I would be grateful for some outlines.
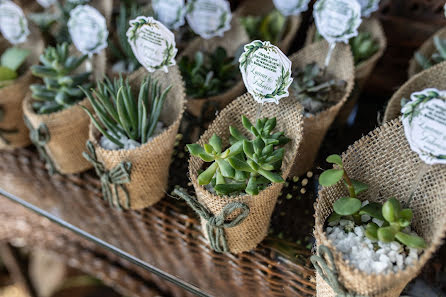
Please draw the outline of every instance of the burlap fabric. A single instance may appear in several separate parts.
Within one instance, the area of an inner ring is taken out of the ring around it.
[[[272,0],[245,0],[240,6],[237,10],[236,13],[237,16],[245,16],[252,15],[257,16],[264,15],[268,13],[275,8]],[[286,28],[282,38],[276,45],[286,54],[287,54],[293,42],[298,30],[302,20],[300,15],[298,16],[288,16],[287,21]]]
[[[299,150],[291,172],[291,176],[299,176],[311,169],[316,158],[320,146],[328,129],[333,122],[341,107],[345,103],[353,88],[354,80],[354,70],[353,59],[349,45],[341,44],[337,44],[332,56],[331,61],[327,69],[327,73],[338,79],[341,79],[347,82],[344,92],[336,92],[331,95],[339,99],[338,103],[323,111],[318,114],[304,117],[304,128],[302,144],[299,146]],[[328,44],[324,41],[320,41],[304,48],[292,56],[290,58],[293,68],[302,67],[312,62],[316,62],[319,66],[323,67],[325,58],[328,50]],[[293,89],[290,87],[290,97],[293,97]]]
[[[428,246],[424,251],[415,265],[410,266],[403,271],[381,275],[369,275],[354,268],[342,259],[341,253],[337,251],[327,238],[324,231],[324,223],[333,210],[332,205],[339,198],[348,194],[342,182],[332,187],[325,187],[320,191],[315,208],[315,235],[318,245],[326,245],[333,253],[341,284],[353,293],[374,297],[397,297],[408,283],[416,276],[442,242],[446,229],[446,218],[443,214],[446,210],[446,167],[442,165],[433,165],[423,176],[415,191],[409,207],[413,209],[414,217],[412,226],[420,236],[426,240]],[[395,197],[403,203],[407,202],[417,181],[420,169],[424,164],[415,152],[411,151],[406,139],[402,123],[398,118],[376,129],[349,147],[343,155],[344,166],[351,178],[357,179],[369,185],[370,189],[359,197],[371,201],[385,202],[389,197]],[[317,281],[317,296],[336,296],[331,289],[318,274]]]
[[[2,133],[0,140],[0,150],[7,149],[12,149],[26,146],[30,144],[28,130],[23,120],[22,103],[29,88],[29,85],[33,83],[35,79],[33,77],[29,68],[34,64],[38,63],[40,54],[42,53],[44,47],[44,43],[38,30],[34,27],[30,26],[31,33],[29,36],[27,41],[19,46],[22,48],[30,49],[31,53],[22,67],[27,70],[10,85],[2,88],[0,88],[0,108],[3,115],[0,119],[0,130],[15,131],[11,133]],[[0,53],[2,53],[8,48],[13,46],[7,41],[0,36]],[[7,142],[3,141],[2,138],[5,138]]]
[[[171,66],[168,73],[161,71],[156,72],[151,76],[159,80],[163,89],[172,84],[172,88],[168,94],[161,113],[160,120],[169,127],[150,141],[137,148],[129,150],[108,150],[101,147],[98,142],[100,134],[93,125],[90,125],[90,130],[89,139],[93,143],[99,161],[104,165],[107,170],[111,170],[122,162],[131,162],[130,182],[125,184],[125,186],[129,194],[131,209],[141,209],[152,205],[159,201],[165,194],[168,180],[168,173],[175,140],[184,109],[185,94],[184,85],[177,66]],[[142,68],[130,76],[130,81],[134,89],[139,89],[141,82],[147,74],[146,70]],[[121,204],[125,206],[125,201],[121,201],[126,197],[121,188],[118,188]]]
[[[359,31],[370,32],[375,40],[377,40],[379,45],[379,50],[367,60],[361,62],[355,66],[355,86],[345,105],[341,109],[337,117],[337,122],[341,124],[345,123],[357,102],[363,88],[374,68],[386,49],[387,43],[386,37],[380,21],[376,18],[372,17],[373,18],[364,19],[360,26]],[[314,23],[307,32],[305,44],[308,45],[312,43],[315,35],[316,29]]]
[[[422,44],[422,45],[417,51],[427,58],[430,58],[435,51],[436,53],[436,48],[433,40],[434,36],[438,36],[442,39],[446,39],[446,28],[442,28]],[[413,56],[409,63],[408,74],[409,78],[422,71],[423,71],[422,67],[417,62]]]
[[[442,62],[413,76],[402,86],[397,90],[391,98],[388,103],[385,113],[384,118],[384,122],[392,120],[398,117],[401,113],[401,99],[403,98],[410,99],[410,95],[414,92],[423,90],[427,88],[436,88],[440,90],[446,90],[446,82],[444,78],[446,77],[446,62]]]
[[[275,183],[255,196],[245,195],[233,197],[213,195],[197,183],[198,171],[203,168],[204,163],[200,158],[192,156],[189,162],[189,174],[199,202],[215,215],[219,215],[224,207],[229,203],[237,201],[247,204],[250,210],[248,217],[240,224],[234,227],[225,229],[229,250],[233,253],[239,253],[253,249],[260,243],[267,234],[269,222],[278,196],[284,184]],[[303,132],[302,109],[292,98],[281,99],[280,105],[272,104],[264,104],[260,117],[277,117],[277,124],[276,131],[284,131],[286,136],[292,139],[285,147],[285,154],[282,166],[282,177],[287,177],[301,141]],[[246,130],[242,127],[241,116],[245,115],[254,123],[258,109],[258,105],[250,94],[245,94],[235,100],[224,109],[201,137],[198,143],[202,145],[208,142],[211,136],[215,133],[223,138],[223,146],[228,146],[229,130],[230,124],[242,131]],[[203,229],[206,229],[206,220],[201,219]]]
[[[234,56],[239,47],[249,43],[249,39],[244,29],[240,24],[237,18],[235,16],[231,23],[231,30],[225,32],[224,37],[215,37],[211,39],[196,38],[188,45],[178,58],[178,60],[185,56],[194,57],[197,51],[212,52],[218,47],[222,47],[226,49],[228,56]],[[203,98],[193,98],[187,97],[186,107],[188,112],[197,117],[201,116],[203,107],[207,104],[215,106],[217,110],[222,109],[235,98],[243,94],[245,87],[241,76],[239,76],[237,81],[232,88],[219,95]]]

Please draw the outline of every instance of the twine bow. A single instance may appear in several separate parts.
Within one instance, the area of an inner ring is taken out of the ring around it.
[[[0,140],[7,145],[11,144],[10,143],[10,142],[7,138],[6,140],[5,134],[13,134],[18,132],[18,130],[16,129],[11,129],[11,130],[0,128]],[[4,118],[4,110],[2,106],[0,106],[0,123]]]
[[[318,250],[317,255],[313,255],[310,259],[316,270],[325,282],[332,288],[336,295],[336,297],[368,297],[363,295],[359,295],[355,293],[351,293],[342,286],[338,279],[338,272],[335,264],[333,255],[327,246],[321,245]],[[331,264],[331,268],[326,260],[326,256]]]
[[[206,207],[199,203],[196,197],[188,195],[184,189],[177,188],[172,192],[186,201],[191,208],[202,218],[207,221],[206,226],[206,230],[210,243],[212,249],[217,252],[221,253],[229,251],[227,240],[225,233],[225,229],[234,227],[240,224],[249,214],[250,210],[247,204],[239,202],[232,202],[227,204],[223,209],[219,215],[214,216]],[[229,217],[237,211],[241,212],[232,219],[226,219]]]
[[[50,140],[50,133],[48,128],[45,123],[40,123],[39,128],[35,129],[27,117],[24,118],[25,123],[29,130],[29,135],[31,140],[36,147],[41,158],[45,163],[50,175],[56,174],[57,170],[51,158],[46,150],[45,146]]]
[[[86,145],[88,152],[83,152],[83,157],[93,165],[98,176],[100,180],[104,200],[109,202],[112,207],[114,206],[120,209],[130,209],[130,197],[128,192],[124,184],[130,182],[130,178],[131,170],[132,165],[131,162],[122,162],[110,170],[107,170],[101,162],[97,158],[95,147],[91,141],[87,141]],[[119,194],[118,187],[124,192],[125,196],[125,204],[122,206],[121,201]],[[114,187],[114,195],[111,188],[112,184]]]

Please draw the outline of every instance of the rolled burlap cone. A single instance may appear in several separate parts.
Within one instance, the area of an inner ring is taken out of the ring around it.
[[[387,45],[385,34],[380,21],[376,18],[372,18],[364,19],[359,28],[359,31],[366,32],[370,32],[375,40],[377,40],[379,45],[379,49],[376,53],[366,60],[361,62],[355,66],[355,83],[353,91],[340,111],[337,117],[336,122],[343,125],[347,120],[358,100],[362,90],[370,75],[375,67],[378,60],[382,57]],[[306,46],[314,42],[314,38],[316,31],[314,23],[307,32],[307,35],[305,43]]]
[[[410,100],[410,97],[413,92],[421,91],[427,88],[436,88],[440,90],[446,90],[446,80],[443,78],[446,77],[446,62],[442,62],[428,69],[416,74],[412,77],[402,86],[397,90],[391,98],[388,103],[386,108],[384,117],[383,121],[385,122],[390,121],[397,118],[401,115],[401,100],[405,98]]]
[[[164,197],[167,186],[169,169],[175,140],[184,109],[185,97],[184,85],[177,66],[171,66],[168,73],[157,71],[151,76],[160,81],[162,89],[172,86],[164,104],[160,119],[167,127],[163,132],[138,148],[127,150],[108,150],[99,145],[101,135],[94,125],[90,124],[90,130],[89,139],[92,145],[87,145],[87,152],[93,161],[97,173],[102,183],[103,197],[116,207],[135,209],[141,209],[154,204]],[[147,71],[142,68],[129,77],[130,82],[135,90],[139,90],[142,80],[147,76]],[[119,171],[119,177],[115,180],[116,176]],[[109,182],[104,184],[105,179]]]
[[[436,48],[433,40],[434,36],[438,36],[442,39],[446,39],[446,28],[442,28],[422,44],[422,46],[416,51],[418,52],[427,58],[431,58],[432,54],[436,52]],[[408,74],[409,78],[424,70],[413,57],[409,62]]]
[[[23,120],[22,103],[29,88],[29,85],[33,83],[34,79],[29,68],[34,64],[38,63],[40,54],[44,51],[44,43],[37,28],[30,26],[31,33],[26,42],[16,46],[32,51],[22,68],[27,70],[21,75],[11,84],[0,89],[0,150],[8,150],[26,146],[30,144],[29,135],[28,130]],[[0,53],[13,46],[0,36]]]
[[[337,270],[339,283],[351,293],[373,297],[398,297],[404,288],[419,272],[432,255],[441,244],[446,230],[446,219],[444,215],[446,208],[446,168],[441,165],[432,165],[422,177],[415,190],[408,206],[413,210],[414,216],[411,227],[427,242],[427,247],[420,256],[417,262],[402,271],[389,273],[384,275],[367,274],[349,265],[328,239],[324,231],[324,223],[333,210],[333,203],[339,198],[347,194],[345,187],[341,182],[332,187],[325,187],[320,191],[315,208],[315,235],[318,246],[326,246],[332,252]],[[419,170],[424,164],[416,153],[411,150],[405,136],[403,126],[400,120],[396,119],[381,126],[350,146],[343,156],[344,166],[350,177],[362,181],[369,185],[369,190],[360,195],[360,199],[365,199],[376,202],[383,202],[393,196],[403,203],[407,202],[412,193],[414,184],[418,182]],[[331,297],[336,295],[331,288],[318,273],[317,280],[317,296]]]
[[[278,196],[284,184],[276,183],[272,184],[257,195],[242,195],[234,197],[213,195],[197,182],[199,170],[203,169],[204,162],[198,157],[191,156],[189,163],[189,175],[194,187],[199,203],[206,208],[216,217],[222,215],[223,209],[233,202],[237,202],[245,204],[249,210],[249,215],[238,225],[223,230],[227,239],[228,251],[232,253],[239,253],[253,249],[262,241],[267,234],[269,222]],[[277,124],[276,131],[284,131],[286,136],[291,138],[291,142],[285,145],[285,153],[281,170],[284,180],[288,175],[302,139],[303,126],[302,117],[302,109],[290,98],[280,99],[280,104],[264,104],[260,117],[277,117]],[[224,147],[228,146],[229,126],[231,125],[242,131],[244,130],[240,116],[244,115],[254,122],[258,109],[258,103],[248,94],[244,94],[228,105],[218,116],[199,140],[200,145],[206,144],[214,133],[222,138]],[[206,229],[212,224],[202,217],[201,222],[205,236],[209,239]],[[235,214],[228,214],[228,219],[235,219]]]
[[[290,176],[299,176],[305,173],[312,168],[322,142],[328,129],[333,122],[341,107],[345,103],[353,88],[354,80],[354,70],[353,59],[349,45],[341,44],[337,44],[332,56],[331,61],[327,69],[327,74],[337,79],[341,79],[346,82],[346,86],[343,92],[336,92],[330,95],[339,98],[338,103],[317,114],[308,116],[304,116],[304,126],[303,139],[302,143],[299,147],[298,153],[291,171]],[[306,65],[312,62],[316,62],[321,67],[323,67],[326,55],[328,51],[328,42],[321,41],[307,46],[290,57],[293,69],[298,68],[302,68]],[[290,87],[290,97],[293,98],[294,91]]]

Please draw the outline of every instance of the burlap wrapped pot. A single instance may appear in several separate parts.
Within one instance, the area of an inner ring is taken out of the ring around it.
[[[219,216],[227,205],[233,202],[245,203],[249,209],[249,214],[239,225],[223,229],[227,240],[228,250],[232,253],[239,253],[253,249],[262,241],[267,234],[269,222],[278,196],[284,184],[275,183],[255,196],[249,195],[242,195],[234,197],[213,195],[197,183],[198,171],[203,168],[204,163],[200,158],[192,156],[189,162],[189,175],[194,187],[199,203],[206,208],[215,216]],[[289,98],[279,100],[281,104],[264,104],[260,117],[277,117],[277,124],[276,131],[284,131],[286,136],[291,138],[291,142],[285,145],[285,153],[281,170],[284,180],[288,175],[302,138],[303,127],[302,116],[302,108]],[[208,143],[211,136],[215,133],[223,139],[223,147],[228,146],[229,130],[230,124],[244,132],[240,116],[245,115],[254,123],[258,108],[258,105],[250,94],[244,94],[228,105],[217,117],[197,143],[201,145]],[[206,229],[208,221],[201,217],[202,225],[205,235],[209,239]],[[233,214],[228,217],[234,219]]]
[[[366,32],[370,32],[374,40],[378,41],[379,49],[376,53],[366,60],[361,62],[355,66],[355,84],[351,94],[337,116],[337,122],[341,124],[345,123],[357,102],[364,86],[378,61],[382,56],[387,46],[387,42],[385,34],[380,21],[376,18],[372,17],[363,20],[359,28],[359,31]],[[312,43],[315,35],[316,29],[314,23],[308,30],[305,44],[308,45]]]
[[[337,92],[330,95],[339,98],[338,103],[317,114],[308,116],[304,116],[304,125],[303,140],[301,144],[290,175],[293,176],[299,176],[311,169],[316,158],[320,146],[328,129],[333,122],[340,109],[346,101],[353,88],[354,80],[354,70],[353,59],[349,45],[341,44],[337,44],[332,56],[331,61],[327,69],[327,73],[337,79],[341,79],[346,82],[346,86],[343,92]],[[293,69],[300,67],[301,68],[310,63],[315,62],[321,67],[323,67],[325,58],[328,50],[328,44],[324,41],[320,41],[304,48],[290,57]],[[290,87],[290,97],[293,97],[294,90]]]
[[[436,88],[440,90],[446,90],[446,82],[444,78],[446,77],[446,62],[442,62],[427,69],[417,74],[412,77],[402,86],[398,89],[390,99],[386,108],[384,118],[384,122],[392,120],[400,116],[401,112],[401,99],[405,98],[410,100],[410,95],[414,92],[421,91],[427,88]]]
[[[438,247],[440,246],[446,230],[446,218],[443,214],[446,210],[446,168],[441,165],[434,165],[423,175],[421,181],[417,186],[409,206],[413,211],[414,216],[411,227],[426,240],[427,246],[416,263],[399,272],[384,274],[367,274],[349,265],[328,239],[324,231],[324,223],[333,210],[333,203],[339,198],[347,194],[345,187],[341,182],[332,187],[326,187],[321,190],[315,206],[315,235],[318,246],[326,246],[332,252],[338,273],[338,282],[352,294],[364,295],[371,297],[397,297],[408,283],[416,276]],[[419,177],[419,171],[424,164],[416,153],[411,150],[406,139],[402,123],[398,118],[376,129],[352,145],[342,156],[345,168],[351,177],[364,182],[369,185],[369,189],[358,198],[382,203],[392,196],[403,203],[407,202]],[[331,288],[318,273],[317,278],[317,296],[331,297],[336,296]]]
[[[33,83],[34,79],[29,68],[34,64],[38,63],[39,57],[43,50],[44,44],[39,32],[35,27],[30,26],[31,33],[28,37],[27,41],[18,47],[27,49],[32,52],[22,67],[27,70],[21,75],[11,84],[0,89],[0,150],[7,150],[26,146],[30,144],[29,135],[28,130],[23,120],[22,103],[29,88],[29,85]],[[13,47],[4,38],[0,37],[0,53],[2,53],[8,48]]]
[[[91,155],[95,154],[94,159],[104,168],[95,168],[102,182],[105,175],[112,176],[111,172],[125,163],[127,167],[128,181],[119,185],[112,180],[110,185],[102,184],[103,195],[109,188],[111,197],[106,197],[114,206],[133,209],[141,209],[152,205],[159,201],[165,194],[168,178],[169,167],[176,137],[184,109],[185,94],[184,85],[177,66],[171,66],[168,73],[161,71],[153,72],[152,77],[159,80],[162,89],[172,86],[168,94],[161,113],[160,119],[167,127],[163,132],[138,148],[127,150],[108,150],[99,145],[101,135],[94,125],[90,124],[89,139],[93,145],[91,149],[87,146],[87,153]],[[142,81],[148,73],[142,67],[128,78],[134,90],[139,90]]]
[[[437,36],[441,38],[439,39],[446,39],[446,28],[442,28],[422,44],[422,46],[416,51],[418,52],[427,58],[430,58],[435,51],[436,53],[436,48],[433,40],[434,36]],[[409,62],[408,74],[409,78],[422,71],[423,71],[422,67],[417,62],[413,56],[412,58]]]

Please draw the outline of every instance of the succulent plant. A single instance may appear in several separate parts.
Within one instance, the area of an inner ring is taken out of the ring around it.
[[[434,36],[433,40],[436,51],[430,56],[432,57],[426,57],[422,54],[420,52],[416,52],[414,56],[417,62],[422,68],[423,69],[427,69],[431,67],[436,64],[437,64],[446,60],[446,40],[442,38],[441,40],[439,36]]]
[[[194,98],[202,98],[208,96],[214,96],[224,92],[233,86],[239,74],[237,60],[228,56],[226,50],[220,46],[212,53],[204,53],[200,51],[197,51],[193,59],[187,56],[182,57],[178,65],[185,81],[187,96]]]
[[[40,114],[55,112],[73,105],[80,101],[84,98],[84,94],[78,87],[89,88],[93,85],[90,81],[90,72],[76,72],[79,66],[86,60],[87,56],[85,55],[78,57],[69,55],[69,50],[68,43],[64,43],[55,47],[48,47],[40,57],[40,61],[43,65],[35,65],[31,67],[32,74],[43,79],[44,84],[33,84],[30,87],[34,101],[32,105],[35,111]]]
[[[257,120],[256,125],[252,125],[247,117],[242,116],[243,127],[250,132],[254,139],[250,140],[234,127],[230,126],[230,137],[229,141],[231,146],[224,151],[222,147],[222,139],[215,134],[210,139],[209,143],[202,146],[195,144],[186,145],[191,155],[199,157],[206,162],[212,162],[212,164],[198,176],[198,181],[200,185],[206,185],[210,184],[218,195],[230,195],[242,193],[246,193],[250,195],[256,195],[271,183],[283,183],[284,181],[280,174],[280,170],[284,154],[284,150],[283,145],[290,141],[282,132],[271,133],[276,126],[276,118],[265,118]]]
[[[332,96],[332,91],[339,91],[345,88],[347,82],[337,79],[328,77],[320,67],[314,62],[302,68],[298,68],[293,71],[293,81],[291,85],[292,90],[294,90],[294,95],[304,107],[306,113],[315,114],[337,103],[338,99],[336,96]]]
[[[109,78],[105,78],[104,82],[97,82],[97,90],[88,91],[82,88],[92,105],[97,117],[94,116],[88,109],[84,108],[87,113],[98,130],[107,138],[122,149],[125,145],[119,140],[123,134],[129,139],[137,141],[141,144],[146,143],[153,134],[160,117],[163,106],[167,96],[171,88],[171,85],[163,90],[159,81],[148,75],[143,81],[139,90],[138,99],[134,98],[132,90],[129,81],[122,78],[116,79],[112,82]]]
[[[281,14],[278,10],[273,10],[265,16],[251,16],[241,17],[240,21],[242,25],[245,29],[247,33],[251,40],[258,40],[269,41],[274,44],[277,44],[282,38],[286,28],[287,18]]]
[[[12,81],[18,77],[18,71],[21,65],[25,62],[27,58],[30,54],[30,50],[18,48],[17,47],[13,47],[4,51],[0,59],[0,88],[9,85]]]
[[[357,225],[366,224],[366,235],[370,240],[385,242],[391,242],[396,240],[405,245],[412,248],[425,248],[426,244],[424,240],[418,236],[401,231],[410,225],[413,215],[412,210],[408,208],[402,209],[400,202],[396,198],[391,198],[383,204],[374,202],[364,205],[357,197],[358,194],[368,190],[368,186],[361,182],[350,178],[344,168],[342,158],[338,155],[331,155],[327,158],[327,162],[336,164],[337,168],[327,170],[322,173],[319,178],[319,183],[323,186],[332,186],[343,180],[349,192],[349,197],[342,197],[335,201],[333,206],[334,211],[327,220],[328,223],[339,221],[342,218],[354,221]],[[371,219],[363,223],[361,215],[368,215]],[[382,222],[381,228],[373,221],[370,220],[373,218]]]

